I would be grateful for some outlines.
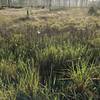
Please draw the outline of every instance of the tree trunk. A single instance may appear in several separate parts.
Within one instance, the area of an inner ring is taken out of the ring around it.
[[[8,7],[11,7],[11,0],[8,0]]]
[[[71,6],[71,1],[69,0],[69,9]]]
[[[49,9],[51,12],[51,4],[52,0],[49,0]]]

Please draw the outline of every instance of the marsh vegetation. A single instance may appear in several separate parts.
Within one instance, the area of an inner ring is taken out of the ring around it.
[[[56,11],[49,11],[45,9],[39,10],[32,10],[32,14],[30,19],[25,19],[26,14],[24,8],[20,9],[10,9],[0,10],[0,100],[99,100],[100,98],[100,16],[90,15],[87,8],[81,9],[80,8],[64,10]]]

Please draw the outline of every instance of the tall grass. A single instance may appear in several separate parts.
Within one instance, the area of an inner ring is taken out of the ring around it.
[[[100,88],[99,86],[100,82],[99,78],[100,76],[99,72],[100,72],[99,68],[100,64],[99,59],[100,61],[100,49],[98,45],[94,41],[98,40],[99,42],[99,37],[95,31],[96,30],[98,29],[96,25],[96,24],[100,25],[96,22],[96,23],[89,24],[85,23],[79,26],[78,28],[78,24],[76,24],[72,21],[67,23],[63,22],[57,22],[54,24],[52,24],[56,21],[51,22],[50,20],[50,23],[46,24],[46,25],[39,23],[35,25],[29,23],[25,24],[25,23],[15,27],[1,26],[4,28],[1,28],[0,33],[0,88],[0,99],[5,100],[67,100],[71,100],[98,99],[99,97],[100,92]]]

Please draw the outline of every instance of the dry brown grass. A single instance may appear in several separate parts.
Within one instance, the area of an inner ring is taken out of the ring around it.
[[[72,18],[77,21],[79,21],[81,19],[86,19],[86,21],[88,17],[91,17],[87,15],[87,10],[85,9],[81,10],[83,9],[76,8],[78,9],[72,8],[74,9],[69,9],[57,11],[50,11],[49,13],[48,9],[31,9],[31,17],[34,17],[36,20],[41,19],[41,20],[50,19],[54,18],[59,19],[61,20],[62,18],[62,20]],[[0,23],[2,20],[9,21],[7,20],[12,20],[18,18],[27,16],[26,15],[26,8],[18,9],[11,9],[5,8],[7,9],[0,10]]]

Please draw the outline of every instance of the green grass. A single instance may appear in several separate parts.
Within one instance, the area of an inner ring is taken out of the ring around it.
[[[100,57],[100,44],[99,42],[100,38],[98,34],[100,25],[98,18],[88,16],[91,18],[88,20],[83,21],[83,19],[79,22],[72,18],[64,20],[58,20],[54,18],[52,19],[48,19],[47,23],[43,20],[32,23],[28,22],[24,22],[18,23],[14,27],[12,22],[10,27],[6,24],[5,24],[1,26],[0,37],[0,98],[3,100],[69,100],[82,100],[86,99],[87,100],[98,99],[100,94],[100,73],[100,61],[99,63]]]

